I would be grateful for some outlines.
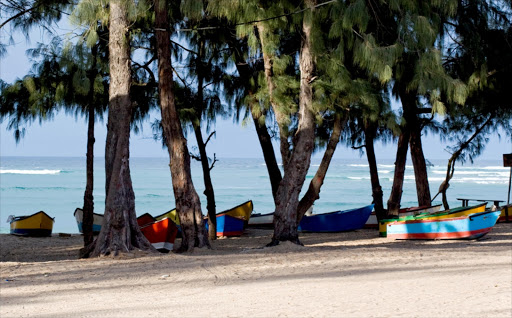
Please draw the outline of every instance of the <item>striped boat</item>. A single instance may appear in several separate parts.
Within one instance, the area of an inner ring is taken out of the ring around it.
[[[219,237],[226,236],[224,237],[233,236],[239,236],[243,234],[245,220],[242,218],[232,216],[226,213],[221,213],[216,215],[216,235]],[[205,222],[207,227],[208,222]]]
[[[435,219],[429,218],[405,220],[391,222],[387,224],[387,237],[397,239],[474,239],[479,238],[490,232],[499,217],[500,211],[488,211],[477,213],[455,217],[439,218]]]
[[[217,213],[217,217],[222,214],[226,214],[232,217],[239,218],[244,220],[246,226],[250,219],[253,209],[253,201],[249,200],[231,209],[223,211],[219,213]]]
[[[10,216],[8,220],[10,224],[10,234],[22,236],[26,236],[41,237],[51,236],[54,222],[54,218],[51,217],[43,211],[38,212],[28,216]]]
[[[369,217],[373,209],[373,204],[359,208],[341,211],[337,211],[328,213],[317,214],[313,214],[309,216],[305,215],[300,222],[298,230],[300,231],[315,232],[332,232],[351,231],[363,228]]]
[[[93,234],[98,234],[101,230],[102,225],[103,223],[104,215],[102,214],[93,213]],[[74,215],[77,222],[78,228],[80,233],[83,233],[83,210],[80,208],[76,208]]]
[[[379,221],[379,236],[386,237],[387,229],[387,224],[396,221],[412,220],[421,219],[438,219],[451,218],[470,215],[471,214],[483,212],[485,211],[486,203],[483,203],[478,205],[467,207],[459,207],[431,214],[427,213],[422,213],[415,216],[408,216],[396,219],[387,219]]]
[[[440,203],[439,205],[431,206],[426,206],[414,207],[404,208],[399,210],[399,218],[402,217],[421,214],[422,213],[430,213],[428,214],[436,213],[440,211],[442,205]],[[369,218],[364,227],[367,228],[378,228],[379,224],[377,217],[375,212],[372,212]]]

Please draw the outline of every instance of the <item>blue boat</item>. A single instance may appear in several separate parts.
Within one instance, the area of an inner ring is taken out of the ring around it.
[[[103,223],[104,215],[102,214],[93,213],[93,234],[97,235],[101,230],[102,225]],[[76,219],[78,227],[80,233],[83,233],[83,210],[80,208],[76,208],[74,215]]]
[[[223,236],[239,236],[243,234],[245,221],[244,219],[231,216],[225,213],[220,213],[222,214],[217,214],[216,219],[217,225],[216,223],[217,228],[216,235],[220,237]]]
[[[482,237],[492,230],[492,228],[496,223],[500,215],[501,211],[485,211],[487,212],[476,213],[464,216],[450,218],[434,219],[398,220],[387,224],[387,237],[398,239],[476,239]]]
[[[330,213],[315,214],[308,216],[305,215],[302,219],[299,225],[299,231],[316,232],[334,232],[351,231],[363,228],[369,217],[373,209],[373,204],[359,208],[341,211],[330,212]]]

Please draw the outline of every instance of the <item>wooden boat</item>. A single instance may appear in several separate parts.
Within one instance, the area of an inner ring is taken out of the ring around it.
[[[328,213],[317,214],[313,214],[309,216],[305,215],[302,219],[299,225],[299,231],[318,232],[336,232],[357,230],[358,229],[363,228],[371,213],[374,205],[372,204],[367,206],[359,208],[341,211],[337,211]]]
[[[259,213],[255,214],[251,214],[251,216],[248,222],[248,227],[259,228],[266,228],[273,227],[273,224],[274,212],[270,212],[272,213],[263,214]]]
[[[176,208],[173,209],[168,211],[164,213],[154,217],[157,220],[161,220],[165,218],[170,218],[176,225],[180,225],[180,222],[178,214]]]
[[[231,216],[226,213],[221,213],[216,215],[216,234],[218,237],[225,236],[239,236],[243,234],[244,228],[245,219],[238,217]],[[205,222],[207,227],[208,222]]]
[[[439,212],[442,206],[440,203],[439,205],[431,206],[426,206],[414,207],[404,208],[399,210],[399,217],[403,217],[413,215],[417,215],[423,213],[428,213],[430,214]],[[374,212],[372,212],[369,218],[364,227],[367,228],[378,228],[379,224],[377,217],[374,210]]]
[[[387,224],[387,237],[397,239],[474,239],[479,238],[490,232],[492,228],[496,223],[501,211],[484,211],[486,212],[477,213],[455,217],[439,218],[435,219],[429,218],[402,220],[391,222]]]
[[[499,216],[498,222],[512,222],[512,204],[510,204],[508,205],[502,206],[500,212],[501,210],[500,218]]]
[[[155,221],[141,226],[141,231],[149,241],[158,251],[166,253],[172,250],[178,232],[178,228],[170,218],[163,218],[165,219]],[[144,218],[140,220],[143,222],[148,219]]]
[[[51,217],[43,211],[38,212],[28,216],[10,216],[8,220],[10,224],[10,234],[25,236],[42,237],[51,236],[54,222],[54,218]]]
[[[153,223],[158,220],[154,217],[148,213],[145,213],[137,217],[137,222],[140,227],[144,226],[148,224]]]
[[[248,201],[243,203],[231,209],[227,210],[217,213],[217,218],[219,215],[226,214],[230,216],[242,219],[247,223],[252,215],[251,214],[253,210],[253,204],[251,200]]]
[[[101,228],[103,223],[104,215],[102,214],[93,213],[93,234],[98,234],[101,230]],[[77,222],[78,228],[80,233],[83,233],[83,210],[80,208],[76,208],[74,215]]]
[[[387,237],[387,224],[396,221],[414,220],[421,219],[437,219],[452,218],[470,215],[471,214],[483,212],[485,211],[486,203],[483,203],[478,205],[467,207],[459,207],[431,214],[427,213],[423,213],[413,216],[408,216],[396,219],[387,219],[379,221],[379,236],[383,237]]]

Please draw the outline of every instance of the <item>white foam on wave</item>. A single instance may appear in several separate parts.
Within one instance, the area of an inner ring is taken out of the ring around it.
[[[367,177],[350,177],[349,175],[348,179],[355,180],[368,180],[371,178]]]
[[[62,171],[60,170],[51,170],[47,169],[39,170],[25,170],[5,169],[0,169],[0,174],[20,174],[39,175],[51,175],[58,174]]]
[[[346,166],[355,167],[369,167],[369,165],[367,164],[349,164]]]

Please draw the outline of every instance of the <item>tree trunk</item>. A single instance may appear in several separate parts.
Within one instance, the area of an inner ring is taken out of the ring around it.
[[[294,148],[278,190],[276,210],[274,214],[274,232],[270,246],[279,244],[280,241],[289,241],[300,244],[297,228],[297,210],[299,201],[298,197],[304,183],[307,172],[309,168],[314,145],[315,129],[314,117],[312,104],[313,94],[311,84],[315,69],[315,64],[312,49],[311,28],[312,30],[312,18],[303,18],[303,35],[299,60],[301,80],[300,81],[298,128],[294,140]],[[306,1],[306,6],[311,7],[312,12],[316,1]]]
[[[400,97],[404,114],[404,117],[406,121],[406,128],[410,134],[410,141],[409,139],[412,160],[415,176],[415,181],[417,193],[417,197],[419,206],[430,206],[431,202],[431,197],[425,160],[421,140],[421,132],[422,128],[418,116],[417,100],[416,93],[407,92],[404,88],[400,92]]]
[[[275,87],[273,79],[272,61],[272,57],[268,51],[266,44],[265,35],[266,31],[263,22],[259,22],[257,25],[264,65],[264,70],[268,91],[270,103],[278,125],[280,140],[280,149],[284,171],[286,171],[291,154],[290,144],[288,140],[289,133],[288,128],[288,116],[280,110],[273,97]]]
[[[393,183],[390,196],[387,203],[388,207],[388,216],[394,217],[398,217],[403,189],[403,185],[405,170],[407,156],[408,146],[408,142],[410,138],[410,135],[408,131],[405,127],[402,127],[402,131],[399,138],[398,143],[394,174]]]
[[[83,222],[82,227],[84,238],[84,247],[86,247],[93,243],[93,224],[94,202],[93,192],[94,170],[94,147],[95,139],[94,135],[95,117],[94,86],[95,79],[98,73],[97,68],[97,52],[98,46],[94,45],[91,49],[92,63],[91,68],[88,73],[89,86],[90,85],[87,98],[88,102],[88,124],[87,143],[86,166],[86,188],[84,193],[83,216]]]
[[[272,141],[265,123],[265,114],[256,115],[252,108],[254,106],[250,102],[251,113],[264,158],[271,183],[272,193],[275,203],[278,188],[282,178],[281,171],[279,168],[272,143]],[[248,95],[250,96],[254,95],[250,82],[253,76],[248,63],[244,60],[240,49],[233,44],[231,40],[230,44],[234,57],[237,70],[241,78],[245,80],[245,85]]]
[[[204,75],[204,71],[202,62],[204,49],[203,50],[204,42],[201,38],[196,63],[198,82],[197,94],[198,103],[195,108],[197,118],[197,122],[193,123],[196,140],[198,147],[203,174],[203,178],[205,187],[204,193],[207,198],[208,226],[208,235],[210,240],[216,240],[217,236],[216,217],[216,208],[215,197],[210,172],[210,167],[206,151],[206,145],[203,139],[201,129],[201,119],[204,108],[204,95],[203,91]]]
[[[374,145],[374,141],[377,129],[376,125],[370,124],[365,127],[365,145],[366,153],[369,165],[370,174],[371,180],[373,201],[374,205],[374,209],[378,220],[385,219],[386,215],[383,204],[383,193],[379,178],[375,152]]]
[[[111,254],[116,255],[120,252],[128,252],[134,249],[147,250],[155,250],[142,233],[137,223],[135,211],[135,197],[132,186],[129,164],[129,146],[131,111],[130,88],[131,83],[130,56],[130,49],[127,34],[129,27],[126,9],[121,0],[112,0],[110,4],[109,49],[110,82],[109,93],[109,109],[108,126],[111,136],[110,145],[114,147],[111,173],[109,175],[110,181],[106,201],[104,222],[101,230],[95,242],[95,247],[90,256],[107,255]]]
[[[173,77],[171,61],[169,22],[167,0],[155,0],[155,31],[157,44],[159,79],[159,91],[163,131],[166,139],[170,160],[170,167],[172,178],[173,189],[182,230],[182,243],[177,252],[190,252],[196,247],[209,246],[208,236],[204,223],[199,197],[192,183],[189,152],[175,104],[175,98],[173,90]]]
[[[320,198],[319,194],[332,158],[340,139],[342,129],[345,125],[348,119],[348,115],[347,114],[343,120],[341,115],[337,114],[335,118],[334,126],[320,165],[309,185],[308,190],[300,201],[298,206],[297,217],[297,225],[299,224],[302,218],[309,208],[313,205],[316,200]]]

